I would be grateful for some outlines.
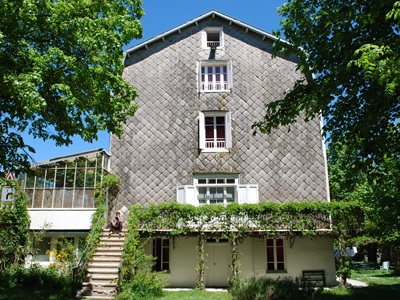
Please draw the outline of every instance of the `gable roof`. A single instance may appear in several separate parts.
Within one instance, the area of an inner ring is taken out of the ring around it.
[[[267,32],[255,27],[234,18],[215,10],[210,11],[206,13],[186,22],[185,23],[173,28],[158,35],[145,41],[134,46],[124,51],[125,55],[126,56],[140,48],[144,47],[148,47],[148,45],[165,37],[171,34],[178,32],[184,28],[196,23],[207,18],[211,16],[213,17],[217,16],[228,21],[230,24],[234,24],[256,33],[260,35],[263,39],[267,38],[273,41],[282,40],[271,34]]]

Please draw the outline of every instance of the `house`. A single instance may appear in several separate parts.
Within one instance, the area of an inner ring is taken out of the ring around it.
[[[131,48],[126,51],[124,78],[136,88],[140,96],[137,100],[139,108],[135,115],[127,120],[122,138],[112,136],[110,149],[111,155],[110,172],[118,176],[122,183],[119,196],[109,204],[112,214],[117,210],[127,211],[132,204],[148,205],[175,202],[197,206],[271,202],[275,203],[329,201],[326,158],[320,118],[306,123],[300,120],[289,129],[282,127],[269,134],[253,134],[252,124],[262,119],[265,113],[264,104],[280,99],[302,75],[296,69],[298,61],[295,56],[272,56],[272,45],[277,39],[268,33],[217,11],[210,11],[200,16]],[[335,285],[335,267],[333,249],[333,238],[329,236],[301,237],[290,240],[281,235],[271,238],[247,236],[239,245],[241,277],[264,276],[272,277],[285,276],[300,277],[303,270],[324,270],[327,285]],[[167,271],[170,287],[194,287],[196,283],[197,254],[195,237],[178,237],[173,240],[160,234],[145,249],[156,258],[156,271]],[[231,244],[225,239],[209,235],[205,247],[207,260],[206,287],[228,286]]]

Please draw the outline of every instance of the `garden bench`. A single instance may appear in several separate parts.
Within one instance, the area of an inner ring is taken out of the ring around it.
[[[322,283],[322,286],[325,287],[326,285],[326,280],[324,272],[324,270],[304,270],[303,272],[302,270],[303,276],[303,281],[304,283],[309,282],[318,282]]]

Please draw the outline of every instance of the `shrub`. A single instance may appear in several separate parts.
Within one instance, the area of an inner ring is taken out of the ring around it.
[[[16,266],[12,266],[0,272],[0,285],[6,288],[25,287],[44,288],[65,289],[66,287],[70,287],[72,277],[68,274],[61,274],[57,268],[53,266],[46,268],[42,267],[37,264],[33,264],[30,268],[26,268],[22,265]]]
[[[294,280],[290,277],[281,277],[274,279],[264,277],[260,278],[252,277],[246,280],[239,280],[232,284],[229,291],[235,300],[286,300],[309,299],[313,299],[316,295],[319,292],[310,286],[303,286],[300,280],[296,279]]]

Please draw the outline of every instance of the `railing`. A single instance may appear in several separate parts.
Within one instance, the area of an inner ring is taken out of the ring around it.
[[[99,215],[99,217],[95,224],[94,228],[91,229],[91,232],[90,237],[82,254],[77,266],[73,268],[73,279],[72,283],[71,292],[72,298],[75,298],[76,293],[78,290],[78,278],[80,283],[82,280],[86,273],[86,268],[88,261],[87,257],[86,257],[88,250],[92,243],[92,241],[94,234],[97,230],[98,226],[99,226],[102,215]]]
[[[213,138],[212,140],[207,140],[206,138],[206,148],[225,148],[225,139],[217,139],[216,142]]]
[[[202,88],[200,88],[204,91],[215,91],[228,90],[228,86],[227,82],[216,82],[208,83],[202,82]]]
[[[207,47],[212,48],[216,48],[220,46],[220,41],[207,41]]]

